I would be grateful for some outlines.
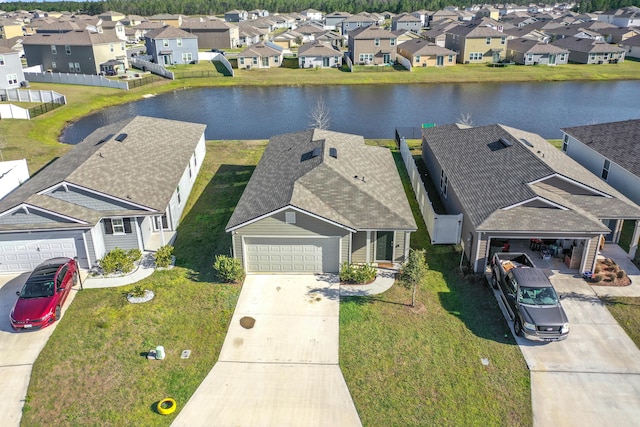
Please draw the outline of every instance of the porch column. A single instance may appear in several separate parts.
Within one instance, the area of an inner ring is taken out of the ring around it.
[[[369,231],[366,231],[366,262],[368,263],[372,262],[370,257],[370,253],[371,235],[371,231],[367,230]]]
[[[629,255],[632,260],[634,259],[637,251],[638,245],[638,241],[640,238],[640,219],[636,219],[635,227],[633,235],[630,246]]]
[[[161,216],[156,218],[158,219],[158,223],[160,226],[159,228],[162,246],[165,246],[165,239],[163,227],[162,218]]]

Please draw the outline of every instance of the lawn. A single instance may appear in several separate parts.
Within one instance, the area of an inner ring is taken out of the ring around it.
[[[341,303],[340,320],[340,364],[353,399],[364,425],[511,425],[532,425],[532,417],[529,371],[491,291],[482,278],[464,277],[458,273],[459,249],[453,246],[431,246],[423,221],[419,221],[419,231],[411,236],[412,248],[426,248],[430,272],[418,294],[416,308],[410,307],[411,292],[397,285],[383,294],[372,297],[349,298]],[[403,178],[415,217],[419,214],[405,174]],[[400,155],[395,152],[396,163],[401,164]],[[488,366],[482,363],[483,358],[488,360]]]
[[[640,348],[640,298],[636,297],[610,297],[608,298],[602,298],[605,305],[621,327],[622,327],[635,344]]]
[[[215,283],[212,267],[214,253],[227,253],[231,241],[223,230],[264,147],[265,142],[207,142],[208,153],[188,202],[175,246],[177,268],[157,273],[137,284],[153,291],[157,296],[149,303],[132,305],[126,301],[124,293],[134,286],[109,289],[88,289],[79,292],[34,365],[23,416],[22,424],[30,426],[49,425],[169,425],[175,416],[165,417],[155,413],[154,403],[165,397],[174,397],[181,409],[217,360],[239,294],[240,286]],[[164,345],[167,357],[162,361],[148,361],[142,354],[158,345]],[[193,351],[188,360],[180,359],[179,354],[186,349]]]

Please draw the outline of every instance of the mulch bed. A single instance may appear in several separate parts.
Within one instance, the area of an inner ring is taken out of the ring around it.
[[[603,279],[599,281],[590,280],[590,284],[593,286],[613,286],[617,287],[628,286],[631,284],[631,280],[626,274],[621,278],[610,279],[608,275],[611,273],[615,274],[621,270],[617,264],[611,260],[598,260],[596,266],[596,271],[599,271],[594,275],[600,275]]]

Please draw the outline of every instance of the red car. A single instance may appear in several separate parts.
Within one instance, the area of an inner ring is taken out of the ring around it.
[[[61,318],[61,309],[72,287],[77,283],[78,275],[76,264],[73,259],[59,257],[47,260],[38,266],[31,274],[25,283],[21,291],[16,292],[19,297],[10,314],[10,321],[13,328],[17,330],[41,329]]]

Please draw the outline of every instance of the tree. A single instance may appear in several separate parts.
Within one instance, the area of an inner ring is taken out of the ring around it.
[[[309,118],[310,120],[309,127],[317,129],[328,129],[330,122],[330,118],[329,113],[323,98],[319,98],[315,107],[314,110],[310,113]]]
[[[428,269],[428,265],[426,261],[426,252],[424,249],[418,250],[411,249],[407,261],[401,270],[400,277],[401,282],[405,288],[412,290],[412,299],[411,306],[415,307],[415,297],[418,284],[419,286],[424,280]]]

